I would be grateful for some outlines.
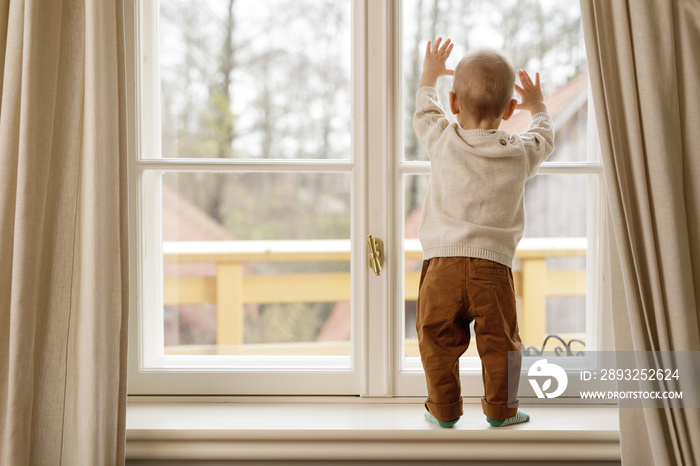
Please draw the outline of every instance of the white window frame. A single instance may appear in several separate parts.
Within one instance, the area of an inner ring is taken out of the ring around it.
[[[151,340],[149,349],[142,345],[143,336],[151,326],[162,326],[162,316],[158,312],[146,315],[142,308],[162,309],[158,296],[150,291],[162,284],[162,250],[152,231],[159,232],[160,204],[158,183],[142,183],[142,175],[158,170],[188,171],[259,172],[269,171],[271,163],[258,161],[157,159],[144,157],[144,150],[160,151],[160,139],[157,67],[156,28],[148,29],[147,24],[157,25],[157,0],[126,0],[125,7],[127,54],[129,129],[129,160],[131,296],[129,372],[129,395],[341,395],[384,398],[426,396],[425,381],[420,364],[403,359],[404,327],[403,253],[402,178],[405,174],[429,174],[430,162],[405,162],[402,153],[402,123],[401,6],[399,0],[353,0],[353,103],[353,158],[342,161],[274,161],[275,170],[292,173],[309,171],[351,173],[355,192],[352,213],[351,249],[353,304],[351,364],[341,369],[333,358],[310,365],[302,359],[289,358],[286,370],[281,370],[264,357],[247,359],[249,366],[239,365],[233,370],[214,365],[176,370],[158,358],[157,348],[163,349],[163,341]],[[587,276],[601,278],[587,281],[587,350],[611,349],[611,338],[610,313],[603,300],[602,284],[605,271],[603,250],[605,205],[601,165],[598,158],[591,162],[569,163],[544,163],[539,170],[539,174],[588,174],[589,180],[588,238]],[[367,268],[364,239],[369,233],[385,240],[384,272],[378,278]],[[479,362],[475,360],[461,366],[463,395],[477,399],[483,392]],[[595,123],[589,110],[589,133],[595,137]],[[589,147],[599,147],[593,139]],[[154,254],[155,260],[144,260]]]

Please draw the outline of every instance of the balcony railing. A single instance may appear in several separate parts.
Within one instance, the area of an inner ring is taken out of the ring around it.
[[[290,352],[297,354],[349,354],[349,342],[322,342],[246,345],[244,339],[244,304],[343,302],[351,300],[350,273],[299,273],[274,275],[245,273],[245,265],[253,263],[308,262],[348,262],[350,258],[350,242],[345,240],[297,240],[291,241],[256,241],[164,242],[163,249],[165,263],[190,264],[213,264],[216,272],[207,276],[165,276],[164,281],[164,306],[191,305],[207,303],[216,305],[217,325],[216,345],[192,345],[166,348],[166,354],[283,354]],[[515,256],[519,261],[519,269],[513,273],[516,295],[520,300],[519,319],[520,332],[523,343],[532,345],[543,341],[546,335],[546,301],[548,297],[586,296],[586,269],[547,269],[547,258],[586,257],[586,238],[524,238],[520,244]],[[417,300],[420,272],[406,271],[405,276],[405,301]],[[418,240],[405,240],[405,261],[420,261],[422,254]],[[414,353],[415,342],[406,341],[407,354]],[[567,335],[583,340],[583,333]]]

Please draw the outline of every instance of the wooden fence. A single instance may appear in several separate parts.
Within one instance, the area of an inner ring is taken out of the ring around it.
[[[320,240],[316,241],[267,241],[165,242],[163,250],[165,262],[183,264],[215,264],[215,276],[165,276],[164,281],[164,306],[170,306],[208,303],[217,305],[217,346],[229,347],[244,345],[244,317],[243,308],[245,304],[342,302],[351,300],[350,273],[299,273],[274,275],[245,273],[245,264],[281,262],[348,262],[350,258],[350,242],[341,240]],[[586,257],[586,238],[527,238],[522,240],[516,254],[519,264],[518,270],[514,271],[515,290],[520,302],[519,323],[522,341],[528,345],[543,341],[546,330],[546,298],[551,297],[585,296],[586,291],[586,269],[547,269],[547,258]],[[416,301],[420,272],[405,272],[405,301]],[[418,240],[405,240],[405,261],[420,261],[422,254]],[[274,345],[278,352],[283,345]]]

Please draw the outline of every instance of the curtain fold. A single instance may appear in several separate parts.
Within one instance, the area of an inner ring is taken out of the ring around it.
[[[610,211],[608,231],[615,349],[641,351],[700,351],[700,244],[700,147],[695,140],[700,124],[700,62],[696,53],[700,48],[700,1],[581,0],[584,31]],[[687,465],[700,463],[700,409],[620,409],[621,449],[623,464]],[[698,391],[698,386],[686,385],[686,389]]]
[[[0,464],[48,464],[83,465],[117,464],[124,463],[128,297],[127,195],[123,7],[121,0],[23,0],[0,0],[0,263],[0,400]]]

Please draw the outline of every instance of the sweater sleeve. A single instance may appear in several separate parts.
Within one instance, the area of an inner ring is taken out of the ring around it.
[[[554,149],[554,137],[553,122],[551,116],[546,113],[538,113],[533,115],[531,124],[527,131],[519,135],[523,141],[527,156],[527,162],[528,178],[532,178],[540,164],[550,156]]]
[[[444,110],[439,101],[437,90],[432,87],[420,87],[416,95],[416,111],[413,118],[413,127],[418,139],[430,156],[432,147],[447,127],[449,123]]]

